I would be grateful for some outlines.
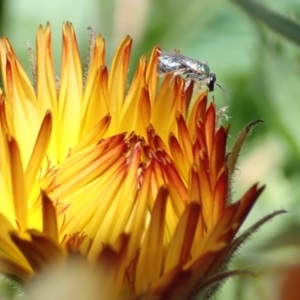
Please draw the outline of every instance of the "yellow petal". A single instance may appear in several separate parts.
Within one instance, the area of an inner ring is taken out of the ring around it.
[[[16,142],[12,137],[8,136],[7,140],[10,156],[10,161],[12,189],[14,203],[15,213],[15,218],[18,223],[19,230],[22,234],[27,229],[28,211],[26,183],[24,179],[24,173],[19,150],[18,146]]]
[[[113,60],[111,70],[109,77],[108,86],[109,98],[110,100],[108,104],[109,106],[109,111],[112,116],[112,121],[109,133],[118,133],[118,120],[120,120],[121,111],[123,104],[126,89],[127,79],[127,74],[129,61],[131,50],[132,42],[131,37],[127,36],[120,45]]]
[[[59,117],[58,130],[60,131],[58,145],[59,153],[58,158],[60,162],[66,157],[70,149],[75,146],[79,139],[81,119],[82,99],[82,71],[79,52],[75,35],[74,30],[71,24],[67,22],[63,27],[63,46],[61,72],[61,80],[58,101],[58,113]]]
[[[179,264],[179,265],[183,265],[189,260],[190,256],[191,248],[194,240],[194,236],[196,229],[197,224],[200,211],[200,206],[197,202],[193,202],[188,205],[185,211],[179,221],[169,246],[165,261],[164,273],[168,271]]]
[[[144,240],[141,246],[141,250],[137,267],[136,271],[135,284],[136,291],[138,294],[146,292],[149,288],[152,283],[160,277],[162,267],[164,250],[163,242],[164,234],[163,235],[164,230],[165,216],[167,200],[167,190],[163,188],[159,192],[156,199],[152,214],[151,220]]]

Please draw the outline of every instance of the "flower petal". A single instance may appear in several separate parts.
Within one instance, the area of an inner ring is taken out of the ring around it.
[[[120,45],[113,60],[110,74],[108,83],[109,103],[109,111],[112,116],[112,121],[109,133],[113,132],[116,133],[118,132],[118,120],[120,120],[120,117],[124,99],[127,81],[126,77],[128,68],[129,61],[131,50],[132,42],[131,37],[127,36]]]
[[[59,242],[58,235],[58,230],[56,214],[55,209],[53,205],[51,200],[49,198],[45,193],[42,193],[41,198],[42,196],[42,203],[43,233],[47,236],[54,241],[58,243]]]
[[[161,188],[157,196],[154,206],[150,223],[146,233],[145,238],[141,246],[141,250],[138,262],[136,271],[135,284],[136,293],[138,294],[146,292],[149,288],[152,283],[160,277],[161,270],[163,261],[163,257],[164,249],[163,245],[165,217],[167,198],[168,194],[166,188]]]
[[[15,212],[15,218],[18,223],[19,230],[22,234],[27,229],[28,211],[27,197],[26,184],[24,177],[24,175],[19,148],[15,140],[11,136],[7,136],[7,140],[10,157],[11,181]]]
[[[164,272],[167,272],[178,264],[184,265],[190,257],[190,253],[193,242],[200,211],[200,207],[199,203],[193,202],[187,206],[185,211],[179,221],[169,246],[166,257],[165,262]]]
[[[63,44],[61,74],[61,80],[58,101],[58,109],[59,119],[58,130],[60,131],[58,145],[58,158],[60,162],[67,156],[69,149],[75,146],[79,140],[82,103],[82,71],[79,52],[75,34],[71,23],[67,22],[63,27]]]
[[[44,119],[40,127],[36,142],[33,149],[28,165],[25,172],[25,176],[27,184],[27,188],[30,193],[36,179],[37,174],[40,168],[45,157],[50,139],[52,128],[52,116],[49,110],[47,112]]]

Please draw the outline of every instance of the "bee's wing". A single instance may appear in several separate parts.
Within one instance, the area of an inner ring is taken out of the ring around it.
[[[163,73],[173,72],[178,70],[184,68],[184,65],[182,65],[182,60],[181,55],[170,53],[165,52],[161,52],[161,53],[158,59],[158,70],[162,72]]]
[[[193,71],[198,75],[208,75],[205,73],[209,73],[209,69],[206,61],[200,61],[186,57],[182,56],[181,61],[181,63],[182,67],[190,70],[190,72]],[[204,70],[208,69],[207,70],[207,71]]]
[[[180,65],[183,67],[187,67],[189,66],[187,62],[189,61],[187,60],[192,60],[194,59],[190,59],[178,53],[166,53],[166,57],[167,57],[171,60],[175,61]],[[195,61],[196,63],[196,60]]]

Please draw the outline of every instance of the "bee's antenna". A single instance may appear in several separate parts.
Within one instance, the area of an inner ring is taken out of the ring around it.
[[[216,84],[224,93],[227,97],[229,100],[229,94],[228,93],[220,84],[216,83]]]

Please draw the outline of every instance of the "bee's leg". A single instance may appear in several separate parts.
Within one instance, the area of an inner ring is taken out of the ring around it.
[[[188,78],[185,80],[184,91],[188,90],[187,89],[190,85],[192,81],[192,79],[190,78]]]
[[[157,70],[157,75],[160,76],[165,74],[165,72],[158,66],[157,65],[157,69],[156,72]]]
[[[173,72],[172,77],[169,83],[169,85],[170,87],[172,83],[176,76]]]
[[[177,75],[183,76],[184,75],[188,72],[188,69],[187,68],[183,68],[178,70],[174,72],[173,71],[173,75],[171,79],[169,84],[171,85],[171,84]]]
[[[181,76],[186,75],[184,74],[188,74],[188,68],[183,68],[181,69],[180,69],[176,71],[173,72],[174,76],[180,75]]]

